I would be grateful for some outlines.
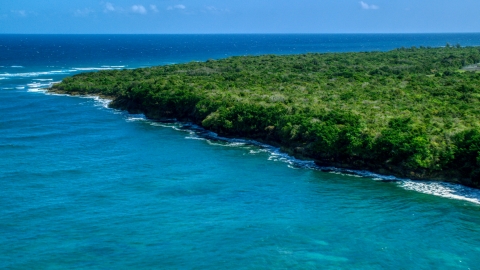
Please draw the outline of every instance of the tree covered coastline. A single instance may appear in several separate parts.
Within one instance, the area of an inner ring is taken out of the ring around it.
[[[324,54],[241,56],[223,59],[128,70],[113,70],[79,74],[68,78],[52,86],[51,91],[72,94],[96,94],[113,98],[112,107],[143,113],[153,119],[175,118],[196,123],[221,135],[250,138],[276,145],[296,156],[315,160],[318,164],[356,169],[363,169],[415,179],[437,179],[460,183],[469,186],[480,188],[480,73],[460,69],[480,62],[480,47],[448,47],[441,48],[402,48],[387,52],[329,53]]]

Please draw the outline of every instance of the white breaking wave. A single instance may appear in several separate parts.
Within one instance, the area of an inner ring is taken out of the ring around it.
[[[145,121],[147,120],[145,116],[142,114],[138,114],[136,115],[128,115],[128,117],[126,119],[127,122],[134,122],[141,121]]]
[[[113,100],[97,97],[99,96],[88,96],[86,97],[93,98],[96,104],[95,105],[95,106],[99,106],[104,108],[108,108],[108,106],[111,102]]]
[[[47,92],[46,88],[51,86],[51,79],[34,79],[32,83],[27,84],[28,88],[27,92],[38,92],[45,93]]]
[[[110,68],[117,69],[124,68],[127,66],[107,66],[105,65],[100,67],[105,68]]]
[[[73,67],[72,70],[75,71],[93,71],[108,70],[121,69],[125,67],[126,66],[102,66],[100,67],[85,67],[81,68]]]
[[[26,91],[29,92],[34,92],[45,93],[46,91],[45,89],[39,88],[30,88]]]
[[[89,95],[75,96],[62,94],[48,93],[46,94],[53,95],[67,96],[72,97],[86,99],[92,99],[94,102],[94,106],[96,107],[100,107],[108,109],[112,109],[108,107],[108,106],[112,100],[104,98],[102,98],[98,96]]]
[[[443,182],[432,182],[416,181],[407,180],[399,182],[399,186],[407,190],[410,190],[426,194],[429,194],[446,198],[468,201],[476,204],[480,204],[480,190],[467,187],[461,185]]]
[[[69,74],[73,72],[90,71],[111,70],[118,69],[116,70],[125,68],[125,66],[102,66],[100,67],[74,67],[69,69],[59,70],[45,71],[37,72],[33,72],[11,73],[4,73],[0,74],[0,77],[7,77],[5,78],[14,77],[36,77],[41,76],[50,75]],[[21,66],[13,66],[11,67],[24,68]],[[51,79],[43,79],[46,80],[53,80]]]
[[[45,92],[45,94],[55,96],[64,96],[71,97],[71,95],[67,94],[62,94],[50,92],[46,91],[48,92]]]
[[[263,149],[257,149],[253,150],[251,150],[250,149],[249,154],[256,155],[254,154],[264,153],[268,151],[264,149]]]
[[[43,85],[48,86],[48,84],[44,85],[46,84],[38,83],[29,83],[31,84],[27,84],[27,86],[32,87],[36,87],[45,86]]]
[[[43,72],[34,72],[16,73],[6,73],[0,74],[1,77],[35,77],[47,75],[64,74],[69,74],[69,72],[67,71],[47,71]]]
[[[237,147],[244,146],[247,144],[245,143],[234,142],[220,143],[215,143],[215,142],[210,140],[206,140],[209,145],[221,146],[228,147]]]
[[[24,68],[24,66],[20,66],[14,65],[10,67],[14,68]]]
[[[185,139],[198,140],[207,141],[207,139],[199,137],[193,137],[195,136],[191,137],[193,136],[188,136],[186,137],[185,138]]]
[[[72,68],[73,71],[88,71],[105,70],[109,70],[113,69],[111,68],[94,67],[88,67],[86,68]]]
[[[2,77],[0,77],[0,80],[4,80],[8,78]]]

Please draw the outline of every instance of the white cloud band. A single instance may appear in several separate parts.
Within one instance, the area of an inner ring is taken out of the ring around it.
[[[142,5],[133,5],[131,8],[132,12],[140,14],[146,14],[147,12],[146,8]]]
[[[369,10],[374,10],[379,9],[379,7],[375,5],[372,4],[370,5],[362,1],[358,2],[360,3],[362,9]]]

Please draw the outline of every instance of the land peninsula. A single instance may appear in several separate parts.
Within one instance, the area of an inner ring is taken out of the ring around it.
[[[97,95],[109,97],[113,100],[110,106],[134,113],[143,113],[149,118],[160,120],[174,118],[195,123],[224,136],[250,138],[274,145],[297,157],[312,159],[319,165],[364,170],[414,179],[443,180],[480,188],[480,74],[472,66],[480,61],[480,47],[447,46],[442,48],[402,48],[386,52],[335,53],[290,55],[239,56],[224,59],[126,70],[113,70],[79,74],[65,79],[51,87],[50,91],[75,95]]]

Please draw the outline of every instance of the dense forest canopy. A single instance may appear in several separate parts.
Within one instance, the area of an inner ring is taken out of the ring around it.
[[[215,60],[128,70],[116,70],[79,74],[65,79],[52,87],[52,91],[76,94],[98,94],[113,97],[112,106],[142,113],[153,119],[175,118],[194,122],[223,135],[253,138],[281,146],[287,151],[298,156],[314,159],[317,163],[352,168],[361,168],[419,179],[440,179],[458,182],[471,186],[480,187],[480,73],[476,73],[474,65],[480,61],[480,47],[447,46],[443,48],[402,48],[387,52],[329,53],[323,54],[244,56]]]

